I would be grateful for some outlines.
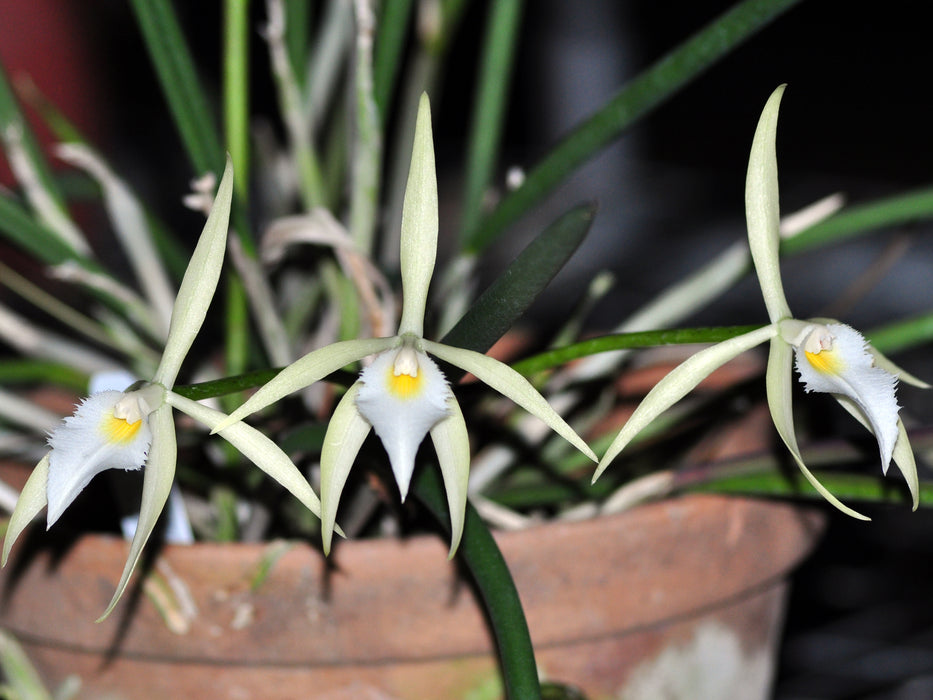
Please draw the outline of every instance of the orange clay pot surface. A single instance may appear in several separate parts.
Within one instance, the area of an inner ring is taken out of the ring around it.
[[[446,543],[437,537],[340,542],[329,560],[305,543],[211,544],[163,547],[142,584],[132,588],[108,620],[95,624],[112,594],[127,555],[128,543],[110,536],[83,535],[63,552],[47,545],[50,536],[24,537],[0,579],[0,625],[15,634],[51,688],[76,673],[85,698],[245,698],[402,699],[495,698],[501,694],[493,644],[475,595],[446,557]],[[542,678],[575,685],[590,698],[767,698],[784,609],[788,573],[811,550],[823,522],[816,512],[779,502],[697,495],[644,505],[622,514],[580,522],[556,522],[497,536],[525,606]]]

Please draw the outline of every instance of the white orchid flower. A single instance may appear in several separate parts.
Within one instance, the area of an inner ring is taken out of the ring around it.
[[[398,336],[342,341],[314,351],[282,370],[220,425],[241,419],[351,363],[378,354],[340,401],[327,428],[321,455],[322,534],[325,553],[329,552],[339,499],[351,467],[369,431],[373,428],[387,451],[402,500],[407,496],[418,447],[429,432],[434,444],[445,485],[451,517],[451,557],[455,553],[461,537],[465,512],[470,454],[467,428],[458,404],[443,375],[429,354],[471,373],[549,425],[554,430],[595,461],[593,452],[524,377],[503,363],[480,353],[423,339],[423,325],[428,291],[435,264],[438,232],[438,201],[429,100],[422,94],[416,124],[411,166],[403,205],[401,244],[403,307]]]
[[[784,85],[772,94],[761,115],[752,146],[746,184],[746,215],[751,253],[771,324],[700,351],[669,373],[645,397],[610,446],[597,467],[594,482],[636,434],[718,368],[741,353],[767,341],[771,344],[766,377],[767,400],[775,427],[806,478],[820,494],[840,510],[859,519],[869,519],[840,502],[810,472],[803,461],[794,432],[792,409],[792,367],[793,359],[806,391],[828,392],[877,437],[883,473],[893,460],[899,467],[911,492],[914,510],[919,504],[919,487],[915,461],[903,423],[899,418],[895,390],[897,379],[925,388],[929,386],[901,370],[870,346],[859,332],[831,319],[796,320],[792,315],[784,294],[779,267],[779,219],[777,166],[775,144],[778,111]]]
[[[173,309],[168,337],[161,361],[151,382],[138,382],[124,391],[105,390],[91,395],[49,435],[50,452],[39,462],[25,485],[10,520],[1,559],[5,566],[13,544],[25,527],[47,505],[47,527],[51,527],[95,475],[107,469],[136,470],[146,466],[138,524],[123,573],[110,604],[100,619],[104,619],[118,602],[161,513],[172,488],[176,463],[176,439],[172,408],[180,410],[214,430],[227,416],[171,391],[183,361],[203,323],[217,284],[223,261],[232,196],[233,173],[229,159],[212,208],[182,282]],[[217,432],[298,498],[309,509],[320,517],[320,502],[306,480],[283,451],[255,429],[238,421]]]

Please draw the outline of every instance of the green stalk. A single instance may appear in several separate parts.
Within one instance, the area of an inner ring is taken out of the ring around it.
[[[511,83],[512,68],[524,0],[501,0],[490,5],[480,67],[467,150],[466,180],[461,228],[461,248],[465,243],[465,234],[476,229],[483,212],[483,200],[492,178],[501,141],[507,97]]]
[[[606,335],[582,341],[560,348],[543,352],[515,363],[512,367],[527,377],[541,371],[565,364],[570,361],[598,353],[616,350],[679,344],[704,343],[717,343],[756,330],[762,326],[750,325],[740,326],[647,331]]]
[[[374,97],[373,56],[373,46],[374,20],[371,9],[367,3],[356,3],[356,49],[354,99],[355,117],[349,229],[351,237],[359,251],[368,257],[372,254],[374,236],[377,223],[382,162],[382,136],[380,114]]]
[[[474,579],[497,644],[507,697],[519,700],[534,700],[542,697],[531,638],[519,596],[507,564],[489,530],[473,507],[468,502],[462,539],[457,554]],[[443,527],[448,527],[450,521],[444,489],[436,469],[429,468],[420,470],[413,483],[412,493],[423,503]]]
[[[284,3],[286,31],[285,41],[290,64],[300,90],[305,88],[305,74],[311,30],[311,0],[289,0]]]
[[[223,52],[224,66],[223,77],[225,130],[227,145],[237,177],[234,182],[237,195],[244,200],[248,195],[249,175],[249,137],[248,128],[249,112],[248,108],[249,94],[249,0],[226,0],[224,6],[224,47]]]
[[[409,21],[413,0],[392,0],[394,1],[381,3],[381,14],[377,23],[377,33],[374,50],[374,96],[378,113],[383,123],[387,121],[386,117],[399,68]]]
[[[665,56],[633,80],[603,107],[578,127],[528,173],[523,185],[506,196],[495,210],[464,236],[468,251],[481,252],[508,227],[547,195],[572,172],[616,138],[625,130],[786,10],[800,0],[745,0],[722,15]]]

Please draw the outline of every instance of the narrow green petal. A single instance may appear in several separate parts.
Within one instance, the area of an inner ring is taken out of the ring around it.
[[[253,427],[241,422],[236,422],[218,431],[218,435],[226,440],[264,472],[279,483],[299,500],[316,516],[321,517],[321,504],[309,483],[292,461],[277,444]],[[165,397],[168,403],[212,429],[228,418],[225,414],[169,391]]]
[[[350,470],[363,443],[371,428],[370,424],[361,416],[356,406],[356,399],[361,383],[357,381],[345,394],[335,409],[325,435],[321,453],[321,511],[323,548],[325,554],[329,554],[339,501]]]
[[[745,201],[749,243],[753,260],[771,323],[792,316],[784,294],[780,273],[779,262],[780,233],[778,176],[775,144],[779,106],[784,89],[783,84],[773,92],[763,110],[754,137],[749,160],[746,183]]]
[[[152,381],[168,387],[173,385],[184,359],[200,329],[212,300],[221,271],[226,244],[233,191],[233,171],[229,156],[212,208],[190,261],[179,289],[173,310],[169,333],[162,359]]]
[[[429,341],[422,340],[424,350],[447,362],[475,375],[479,379],[546,423],[551,428],[591,459],[597,461],[595,454],[577,434],[554,410],[543,396],[520,374],[510,367],[495,359],[477,352]]]
[[[841,511],[857,519],[866,520],[870,519],[845,505],[826,489],[805,465],[797,443],[794,427],[792,405],[792,393],[793,379],[792,374],[793,352],[792,347],[779,337],[775,337],[771,341],[766,377],[767,400],[774,425],[804,476],[825,499]]]
[[[162,512],[173,483],[176,464],[176,438],[171,405],[165,403],[148,417],[153,436],[147,463],[144,469],[144,480],[140,512],[136,531],[131,544],[129,554],[120,580],[109,605],[97,622],[103,621],[111,612],[123,594],[145,546]]]
[[[919,505],[919,481],[915,459],[904,424],[900,418],[897,418],[897,434],[892,453],[892,459],[898,467],[904,477],[912,497],[912,509],[916,510]],[[834,397],[840,405],[871,432],[872,428],[870,421],[858,404],[846,395],[834,394]],[[882,469],[886,475],[888,465],[884,464]]]
[[[428,291],[435,264],[438,233],[438,199],[429,97],[426,93],[421,95],[416,122],[411,164],[403,205],[400,247],[400,262],[403,290],[403,307],[399,335],[411,333],[419,337],[423,336],[423,325]]]
[[[777,329],[773,324],[719,343],[700,351],[683,362],[669,373],[651,389],[630,417],[599,462],[593,478],[594,482],[631,440],[657,417],[681,399],[714,371],[730,360],[776,335]]]
[[[23,531],[47,504],[46,492],[49,464],[49,454],[46,454],[36,466],[27,480],[22,490],[8,524],[4,540],[1,566],[6,565],[12,546]]]
[[[212,433],[218,432],[253,413],[272,404],[287,395],[312,384],[332,373],[371,354],[382,352],[398,342],[395,337],[386,338],[358,339],[338,342],[310,352],[281,371],[213,429]]]
[[[453,557],[458,548],[463,531],[469,478],[470,454],[469,437],[464,418],[456,398],[452,396],[447,399],[449,415],[429,430],[435,448],[447,495],[451,524],[451,543],[449,558]]]

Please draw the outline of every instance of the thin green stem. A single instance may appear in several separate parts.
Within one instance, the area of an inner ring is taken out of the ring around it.
[[[527,376],[561,365],[576,359],[607,351],[677,344],[706,343],[717,343],[752,331],[762,327],[758,325],[647,331],[606,335],[582,341],[560,348],[543,352],[520,361],[512,365],[514,369]]]
[[[457,555],[473,577],[487,613],[497,644],[507,698],[533,700],[542,697],[531,638],[519,596],[507,564],[489,530],[473,507],[467,504],[463,535]],[[413,484],[412,492],[428,509],[443,527],[449,527],[449,514],[444,489],[436,469],[421,469]]]
[[[226,0],[224,4],[224,41],[223,58],[224,62],[223,81],[225,130],[227,145],[236,174],[235,187],[238,197],[247,197],[249,182],[249,115],[248,111],[249,93],[249,0]]]
[[[509,226],[547,195],[572,172],[616,138],[625,130],[786,10],[800,0],[745,0],[719,17],[634,79],[602,108],[577,128],[528,173],[523,185],[506,196],[495,210],[465,235],[468,249],[474,252],[481,251]]]
[[[490,4],[485,36],[467,149],[466,179],[461,230],[461,247],[465,244],[464,235],[476,228],[483,213],[483,202],[493,174],[500,145],[506,106],[511,82],[512,68],[522,16],[523,0],[502,0]]]

